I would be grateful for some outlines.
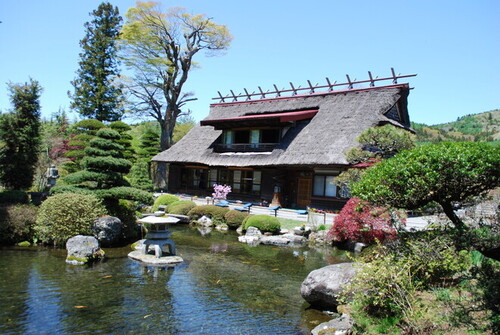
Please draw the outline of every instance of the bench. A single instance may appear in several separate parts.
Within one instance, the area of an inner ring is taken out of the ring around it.
[[[253,203],[248,203],[244,205],[241,207],[237,207],[233,209],[243,212],[247,212],[250,213],[251,205],[252,207]]]
[[[220,201],[214,205],[221,207],[229,207],[229,202],[225,201],[226,200],[222,200]]]
[[[272,206],[274,207],[269,207],[269,210],[274,211],[275,217],[277,217],[277,212],[280,208],[281,210],[281,206]]]

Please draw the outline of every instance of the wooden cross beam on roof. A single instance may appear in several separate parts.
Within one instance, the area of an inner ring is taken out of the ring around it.
[[[218,91],[218,97],[212,99],[218,101],[224,103],[226,99],[230,99],[234,102],[238,101],[239,98],[245,97],[247,101],[252,99],[252,97],[258,96],[258,99],[264,99],[271,94],[275,97],[281,97],[283,93],[291,94],[293,96],[298,95],[300,91],[309,90],[309,94],[318,93],[315,91],[322,89],[328,89],[329,92],[333,91],[335,87],[345,87],[349,90],[353,89],[355,84],[369,84],[370,87],[374,87],[376,82],[383,81],[392,80],[392,84],[398,84],[398,79],[412,77],[416,76],[416,74],[405,75],[397,74],[397,76],[393,68],[391,68],[391,76],[380,78],[377,75],[374,79],[370,70],[368,73],[369,80],[356,80],[358,79],[351,80],[349,75],[347,73],[346,76],[347,82],[339,83],[335,81],[332,83],[328,77],[325,78],[328,85],[317,85],[313,86],[309,80],[307,80],[308,86],[303,88],[301,86],[295,87],[292,82],[289,82],[291,89],[280,89],[273,83],[274,91],[268,91],[264,92],[260,86],[257,87],[259,92],[255,92],[250,93],[244,88],[245,93],[236,95],[231,89],[231,95],[224,96]]]

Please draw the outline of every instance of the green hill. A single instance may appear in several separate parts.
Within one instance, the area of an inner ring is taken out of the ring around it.
[[[455,121],[442,124],[428,126],[428,125],[420,123],[412,123],[412,128],[416,131],[417,139],[417,143],[422,143],[446,141],[475,141],[488,142],[496,144],[500,144],[500,109],[490,111],[477,114],[472,114],[461,117]]]

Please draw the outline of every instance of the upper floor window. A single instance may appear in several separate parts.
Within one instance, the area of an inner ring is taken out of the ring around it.
[[[280,142],[281,130],[278,128],[268,128],[264,129],[254,129],[232,130],[223,130],[222,142],[216,147],[220,151],[271,151]]]

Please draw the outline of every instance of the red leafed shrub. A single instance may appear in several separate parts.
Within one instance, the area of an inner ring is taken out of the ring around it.
[[[406,221],[405,217],[399,212],[391,212],[388,208],[382,207],[376,207],[365,201],[358,198],[351,198],[346,204],[338,215],[334,218],[334,224],[328,233],[327,237],[334,242],[343,242],[348,240],[352,240],[369,244],[374,243],[377,239],[381,242],[387,239],[392,239],[396,238],[396,231],[393,224],[405,225]]]

